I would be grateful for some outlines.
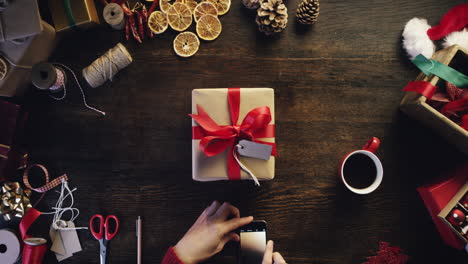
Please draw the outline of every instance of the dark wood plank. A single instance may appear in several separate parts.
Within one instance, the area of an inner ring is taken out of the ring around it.
[[[114,81],[98,88],[85,90],[90,104],[107,112],[106,118],[83,108],[77,87],[69,87],[71,97],[62,103],[54,102],[38,91],[31,90],[22,102],[31,113],[27,142],[32,160],[48,165],[54,175],[69,173],[71,186],[77,187],[76,204],[81,211],[77,225],[86,225],[91,215],[98,213],[118,215],[122,222],[120,233],[111,243],[108,259],[109,263],[130,263],[135,261],[136,244],[134,221],[139,214],[144,218],[144,263],[158,263],[169,245],[175,244],[204,208],[213,200],[229,201],[240,208],[242,215],[252,215],[269,223],[268,237],[276,241],[277,248],[290,263],[306,264],[362,263],[383,240],[402,247],[411,257],[411,263],[467,263],[467,255],[449,248],[443,244],[415,188],[433,180],[451,168],[463,162],[466,157],[427,128],[398,112],[402,87],[419,73],[409,63],[400,47],[400,35],[406,21],[415,16],[425,17],[434,25],[450,7],[463,1],[383,1],[322,1],[319,24],[307,28],[295,25],[294,16],[298,0],[288,1],[290,20],[287,30],[278,37],[268,38],[258,33],[254,21],[254,13],[242,8],[240,1],[233,1],[230,13],[221,18],[224,31],[218,40],[209,43],[203,42],[197,55],[189,59],[179,59],[172,51],[172,41],[176,34],[171,31],[141,45],[123,40],[122,32],[115,32],[103,25],[84,32],[70,32],[63,35],[52,59],[69,65],[78,72],[119,41],[123,41],[133,55],[134,63],[118,74]],[[192,88],[237,87],[271,87],[275,89],[277,134],[280,154],[277,163],[275,179],[256,189],[250,182],[222,182],[200,183],[191,181],[190,97]],[[385,169],[384,183],[375,193],[363,197],[350,194],[339,182],[336,173],[339,159],[348,152],[362,146],[371,135],[382,139],[382,146],[378,151]],[[87,231],[79,231],[83,251],[62,263],[98,263],[98,244]],[[236,248],[231,244],[223,253],[212,259],[208,263],[235,263]],[[43,217],[34,230],[39,235],[47,236],[51,217]],[[38,209],[46,210],[54,204],[57,195],[51,192]],[[47,263],[54,263],[54,256],[48,254]]]

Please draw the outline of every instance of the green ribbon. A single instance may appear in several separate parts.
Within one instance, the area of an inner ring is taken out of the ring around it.
[[[437,61],[432,59],[428,59],[421,54],[417,55],[412,61],[427,77],[431,74],[435,75],[446,81],[451,83],[460,88],[468,86],[468,77],[462,73],[448,66]]]
[[[63,0],[65,12],[68,24],[71,27],[75,27],[76,25],[75,20],[73,15],[73,11],[72,9],[70,0]]]

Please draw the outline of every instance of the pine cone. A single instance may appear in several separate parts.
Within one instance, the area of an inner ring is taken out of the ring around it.
[[[259,8],[260,4],[259,0],[242,0],[243,5],[247,8],[250,9],[255,9]]]
[[[263,32],[267,35],[271,35],[275,33],[281,32],[287,25],[288,18],[287,9],[282,0],[262,0],[260,6],[257,10],[256,22],[259,28],[259,31]]]
[[[296,14],[298,22],[302,23],[303,24],[313,24],[317,21],[319,13],[319,0],[303,0],[299,5]]]

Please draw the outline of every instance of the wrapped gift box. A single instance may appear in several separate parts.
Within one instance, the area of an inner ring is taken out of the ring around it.
[[[39,34],[42,30],[41,23],[37,1],[15,0],[17,1],[8,1],[8,4],[6,8],[0,12],[0,43],[9,41],[16,42],[20,42],[21,39]]]
[[[86,28],[99,23],[99,18],[96,9],[95,5],[94,0],[49,0],[49,7],[54,25],[56,31],[59,32],[73,27]]]
[[[420,94],[413,92],[405,92],[405,93],[400,105],[400,109],[407,114],[425,124],[438,132],[442,136],[465,153],[468,154],[468,131],[448,118],[428,104],[428,99]],[[462,65],[468,65],[468,51],[457,45],[452,46],[434,53],[432,59],[459,70],[457,66]],[[437,86],[440,80],[438,76],[433,75],[427,76],[421,72],[416,79],[416,81],[426,81],[431,83],[432,85]],[[465,69],[460,71],[463,73],[468,74]]]
[[[47,60],[52,51],[55,46],[55,32],[54,28],[45,22],[41,22],[43,30],[40,34],[24,39],[24,41],[20,43],[16,43],[10,42],[0,43],[0,51],[3,55],[8,57],[10,61],[18,65],[27,66],[31,67],[36,63]],[[28,68],[16,67],[7,62],[7,74],[0,82],[0,96],[5,96],[9,97],[22,95],[31,84],[30,75],[31,69]]]
[[[25,165],[27,156],[20,151],[20,144],[27,115],[25,112],[21,111],[19,106],[15,104],[0,100],[0,122],[2,129],[0,129],[0,182],[8,180],[12,177],[15,170]]]
[[[271,121],[259,135],[264,137],[254,138],[264,142],[275,143],[274,130],[274,90],[270,88],[243,88],[237,89],[238,92],[236,96],[236,89],[194,89],[192,93],[192,113],[196,115],[200,114],[197,106],[201,107],[218,126],[232,126],[230,103],[228,103],[228,96],[234,95],[239,103],[238,107],[233,107],[238,109],[239,113],[237,124],[241,124],[248,113],[253,109],[265,106],[269,108],[271,115]],[[209,181],[233,179],[228,171],[230,154],[232,156],[232,148],[229,147],[217,155],[212,156],[208,156],[200,149],[200,142],[203,137],[207,136],[197,122],[192,119],[192,163],[193,179],[199,181]],[[269,180],[274,178],[275,172],[275,157],[271,156],[269,160],[264,160],[240,156],[240,160],[246,167],[252,171],[259,180]],[[251,177],[241,169],[240,174],[240,179],[251,179]]]

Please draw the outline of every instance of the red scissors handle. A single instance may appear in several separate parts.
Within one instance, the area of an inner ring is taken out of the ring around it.
[[[105,233],[105,238],[106,240],[110,240],[118,233],[119,227],[119,222],[118,218],[114,215],[110,215],[106,217],[105,223],[104,225],[106,230]],[[110,227],[109,220],[112,219],[115,221],[115,227],[113,232],[111,234],[110,229],[111,229]],[[101,236],[102,238],[102,235]]]
[[[102,239],[103,237],[103,232],[105,221],[104,223],[104,218],[103,216],[99,214],[96,214],[92,216],[89,222],[90,230],[93,236],[98,240]],[[99,229],[97,233],[94,227],[94,219],[95,219],[98,218],[99,220]]]

